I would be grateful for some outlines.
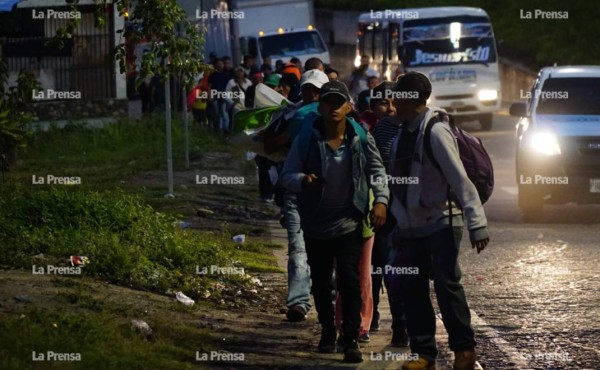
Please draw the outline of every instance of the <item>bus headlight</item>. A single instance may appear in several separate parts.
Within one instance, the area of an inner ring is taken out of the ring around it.
[[[478,93],[478,99],[481,101],[488,101],[497,100],[498,98],[498,91],[496,90],[480,90]]]
[[[531,148],[535,151],[549,156],[560,155],[561,151],[556,135],[550,132],[537,132],[532,135],[530,142]]]

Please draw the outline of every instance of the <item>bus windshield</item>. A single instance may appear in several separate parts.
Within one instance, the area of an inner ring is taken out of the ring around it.
[[[318,33],[314,31],[306,31],[304,32],[286,33],[261,37],[259,40],[259,46],[262,57],[269,56],[274,58],[281,57],[290,57],[308,54],[326,53],[326,49],[324,44]]]
[[[466,23],[454,22],[422,25],[414,24],[409,26],[406,21],[402,35],[404,48],[402,58],[407,66],[411,67],[479,63],[486,64],[496,62],[495,45],[491,25],[487,23]]]

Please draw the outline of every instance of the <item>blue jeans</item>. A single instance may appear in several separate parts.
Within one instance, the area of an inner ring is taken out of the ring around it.
[[[449,226],[426,237],[413,239],[399,239],[394,264],[399,267],[413,268],[418,266],[418,274],[399,274],[395,280],[400,284],[402,297],[405,303],[405,311],[411,351],[431,360],[437,356],[435,337],[436,324],[434,311],[429,292],[429,282],[430,272],[433,272],[434,286],[437,299],[449,340],[449,346],[452,351],[469,350],[475,348],[474,332],[470,325],[471,317],[464,290],[460,283],[461,273],[458,262],[459,247],[462,234],[462,228]]]
[[[226,133],[230,132],[230,125],[229,118],[228,105],[226,100],[221,98],[217,98],[212,100],[213,108],[215,116],[214,115],[213,129],[217,132]]]
[[[295,194],[291,194],[286,192],[284,198],[283,210],[285,219],[285,225],[288,235],[288,288],[287,307],[299,305],[308,311],[311,307],[310,300],[310,290],[311,286],[310,273],[303,234],[300,224],[300,217],[297,209],[296,198]]]

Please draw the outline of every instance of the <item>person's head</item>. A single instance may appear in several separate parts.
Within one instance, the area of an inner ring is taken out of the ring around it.
[[[244,80],[242,79],[246,78],[246,73],[242,67],[235,67],[235,71],[234,69],[235,75],[235,79],[239,81],[240,80]]]
[[[321,87],[325,84],[329,82],[327,75],[323,72],[317,69],[313,69],[315,70],[310,70],[304,73],[300,84],[303,103],[307,103],[314,102],[319,100],[319,95]]]
[[[364,53],[361,57],[361,61],[360,64],[362,65],[366,65],[368,66],[370,62],[370,56],[365,54]]]
[[[216,53],[215,52],[211,52],[209,55],[209,57],[210,63],[214,65],[217,58],[218,57]]]
[[[305,72],[316,69],[322,71],[326,70],[323,63],[319,58],[313,57],[307,60],[304,65],[304,72]]]
[[[259,72],[254,72],[251,77],[251,82],[252,80],[253,85],[256,85],[263,82],[264,78],[264,76],[262,72],[258,71]]]
[[[284,74],[291,73],[295,75],[296,75],[298,82],[301,78],[301,71],[295,64],[291,63],[286,63],[288,64],[285,64],[283,69],[282,71],[282,75]]]
[[[347,115],[352,111],[352,107],[350,103],[350,94],[347,87],[343,82],[337,81],[332,81],[323,85],[321,89],[318,109],[323,118],[325,124],[337,124],[345,120]]]
[[[267,56],[263,57],[263,65],[268,65],[270,67],[272,63],[272,60],[270,56]]]
[[[279,91],[280,77],[278,74],[272,73],[274,74],[271,74],[265,79],[264,84],[268,86],[277,91]]]
[[[230,57],[229,56],[225,56],[221,59],[223,59],[224,66],[224,70],[229,71],[232,69],[232,62]]]
[[[246,54],[243,58],[243,63],[242,63],[245,68],[249,68],[255,64],[255,57],[250,54]]]
[[[276,61],[275,66],[275,71],[280,74],[282,74],[285,63],[281,60],[280,59]]]
[[[262,72],[265,77],[271,74],[272,72],[272,68],[270,64],[262,64],[260,68],[260,72]]]
[[[290,59],[290,63],[293,63],[301,72],[302,70],[302,63],[299,58],[295,57],[294,57]]]
[[[334,81],[338,80],[339,76],[339,72],[336,70],[330,67],[327,67],[324,71],[324,73],[328,76],[329,80],[330,81]]]
[[[384,81],[378,85],[373,88],[372,94],[369,103],[370,110],[374,112],[378,119],[381,119],[387,116],[390,117],[396,115],[396,110],[393,103],[394,99],[393,98],[395,83],[390,81]]]
[[[298,83],[299,81],[297,77],[294,73],[284,73],[281,77],[279,83],[279,91],[282,95],[286,97],[286,98],[289,97],[290,93]]]
[[[224,65],[224,63],[222,59],[220,58],[216,58],[213,63],[214,67],[217,71],[223,71]]]
[[[402,120],[412,119],[422,111],[423,111],[427,104],[427,100],[430,96],[432,91],[432,86],[430,80],[422,73],[412,71],[400,76],[399,76],[394,88],[394,105],[396,109],[398,118]]]
[[[369,89],[373,89],[374,88],[381,83],[380,78],[376,76],[369,76],[367,80],[367,85]]]

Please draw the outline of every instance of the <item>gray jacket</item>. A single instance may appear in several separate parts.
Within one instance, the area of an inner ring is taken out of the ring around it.
[[[406,198],[406,208],[395,196],[390,207],[390,211],[397,221],[395,233],[402,237],[422,237],[431,234],[440,223],[447,222],[449,212],[447,204],[447,194],[448,184],[452,188],[462,206],[470,236],[471,241],[484,239],[488,237],[486,217],[476,189],[468,177],[460,159],[457,142],[449,127],[445,124],[437,124],[432,127],[430,139],[433,155],[441,167],[441,172],[431,161],[424,149],[424,134],[426,125],[442,108],[428,107],[419,125],[415,151],[415,159],[412,163],[409,177],[418,179],[418,184],[408,184]],[[394,173],[394,168],[399,135],[392,145],[392,150],[388,173]],[[453,219],[453,226],[462,226],[462,212],[454,205],[452,209]]]
[[[385,169],[373,138],[368,132],[366,151],[363,156],[363,149],[358,136],[354,131],[351,124],[347,122],[346,128],[352,152],[352,173],[347,175],[353,183],[353,203],[356,209],[363,214],[367,212],[369,204],[369,187],[374,191],[374,203],[388,204],[389,196],[389,189],[387,185]],[[285,163],[280,179],[283,186],[290,191],[298,194],[297,202],[300,216],[306,219],[311,217],[314,213],[318,212],[321,199],[321,193],[302,190],[302,182],[307,173],[314,173],[320,178],[325,178],[327,173],[326,150],[326,142],[322,136],[318,120],[313,129],[313,138],[312,143],[305,143],[305,145],[316,145],[315,150],[308,151],[308,158],[304,164],[298,148],[300,135],[295,138]],[[373,183],[369,178],[380,178],[384,180]]]

